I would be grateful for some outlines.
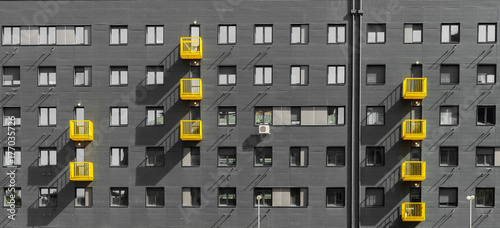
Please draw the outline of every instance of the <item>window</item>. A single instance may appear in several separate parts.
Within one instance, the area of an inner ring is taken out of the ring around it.
[[[328,66],[327,81],[328,85],[341,85],[345,84],[345,66]]]
[[[74,70],[75,70],[74,75],[74,86],[90,86],[91,84],[91,67],[75,67]]]
[[[384,188],[366,188],[365,203],[366,207],[383,207],[384,205],[385,196],[384,192]]]
[[[272,44],[273,40],[273,26],[271,25],[256,25],[255,28],[255,32],[254,43],[257,44]]]
[[[328,42],[329,44],[338,43],[345,43],[346,41],[346,36],[345,34],[346,30],[346,26],[344,25],[328,25]]]
[[[421,24],[405,24],[404,27],[404,43],[422,43],[423,31],[423,25]]]
[[[494,106],[477,106],[477,125],[487,125],[492,126],[490,125],[495,125],[496,121],[496,107]]]
[[[110,153],[110,167],[124,167],[128,166],[128,148],[126,147],[112,147]]]
[[[15,207],[16,208],[20,208],[22,205],[22,199],[21,188],[19,187],[12,187],[8,188],[4,188],[4,207],[9,207],[13,204]]]
[[[345,188],[327,188],[326,191],[327,207],[344,207],[345,205]]]
[[[77,207],[91,207],[92,205],[92,188],[90,187],[78,187],[76,188],[75,189],[75,202],[74,206]]]
[[[4,66],[3,69],[3,86],[18,86],[21,84],[20,77],[20,67],[18,66]]]
[[[146,148],[146,166],[152,167],[151,166],[159,167],[164,166],[164,149],[161,147],[150,147]]]
[[[146,44],[163,44],[163,26],[147,26],[146,37]]]
[[[309,43],[309,25],[305,24],[299,24],[295,25],[292,25],[291,28],[291,44],[305,44]]]
[[[128,195],[128,188],[123,188],[111,187],[110,190],[110,206],[113,207],[127,207],[129,202],[128,201],[129,196]]]
[[[256,66],[255,68],[254,81],[254,85],[272,85],[272,73],[273,69],[272,66]]]
[[[182,166],[185,167],[195,167],[200,166],[200,148],[198,147],[184,147],[183,149],[183,153]]]
[[[458,166],[458,147],[440,147],[440,152],[439,150],[440,156],[440,166]]]
[[[57,122],[56,123],[57,118],[56,113],[57,113],[56,108],[48,108],[43,107],[39,108],[39,126],[55,126]]]
[[[442,24],[441,27],[441,43],[459,43],[460,41],[460,28],[459,24]]]
[[[164,67],[162,66],[147,66],[146,68],[147,72],[146,85],[160,85],[164,84]]]
[[[183,187],[182,190],[182,198],[183,196],[182,203],[183,207],[200,207],[201,205],[201,199],[200,188],[198,187]]]
[[[345,123],[345,107],[327,107],[327,124],[330,125],[344,125]]]
[[[110,126],[127,126],[128,124],[128,108],[126,107],[112,107],[110,111]]]
[[[260,204],[260,206],[265,206],[263,207],[269,206],[267,207],[273,206],[273,202],[272,197],[273,193],[272,188],[254,188],[254,196],[255,202],[254,206],[258,206],[258,204]],[[259,203],[258,201],[257,198],[259,195],[262,197]]]
[[[39,190],[39,207],[57,207],[58,202],[57,201],[57,192],[58,192],[57,188],[44,187],[40,187]]]
[[[494,157],[495,149],[491,147],[477,147],[476,150],[476,166],[493,166],[494,164]]]
[[[37,42],[41,45],[51,45],[56,44],[56,27],[39,27],[39,42]],[[81,42],[81,38],[83,38],[83,33],[81,33],[81,29],[83,29],[83,27],[77,27],[78,29],[79,44]]]
[[[368,106],[367,109],[367,114],[366,121],[367,125],[384,125],[385,119],[385,107],[383,106],[379,107],[373,106]]]
[[[128,35],[127,26],[111,26],[110,30],[110,45],[126,45],[128,42]]]
[[[19,45],[20,43],[20,27],[3,27],[3,45]]]
[[[442,64],[441,67],[440,72],[441,84],[458,84],[459,82],[459,65],[448,65]]]
[[[57,45],[87,45],[91,42],[89,42],[90,32],[90,26],[57,26],[57,38],[56,36]],[[50,33],[50,28],[49,31]]]
[[[327,147],[326,154],[327,167],[328,166],[345,166],[345,148],[343,147]]]
[[[478,43],[495,43],[497,34],[496,31],[496,24],[479,24],[478,27]]]
[[[237,155],[236,151],[236,147],[219,147],[218,150],[218,166],[221,167],[229,167],[236,166],[236,159]]]
[[[368,34],[367,43],[385,43],[385,39],[386,25],[384,24],[368,24],[367,30],[368,28]]]
[[[454,126],[458,125],[459,121],[458,117],[459,115],[459,107],[457,106],[441,106],[440,109],[440,125],[449,126]]]
[[[56,148],[42,148],[40,149],[39,160],[39,165],[40,167],[45,166],[53,166],[57,165],[57,152]]]
[[[255,124],[258,125],[271,125],[272,123],[272,107],[255,107]]]
[[[254,206],[258,206],[259,203],[263,207],[272,207],[270,206],[279,207],[306,207],[308,204],[307,200],[308,192],[308,188],[254,188],[254,196],[255,202]],[[260,195],[263,198],[259,201],[255,198]]]
[[[236,25],[219,25],[219,33],[218,44],[236,44]]]
[[[254,149],[255,161],[254,166],[272,166],[272,148],[270,147],[255,147]]]
[[[219,112],[218,125],[221,126],[235,126],[236,124],[236,107],[219,107]]]
[[[21,148],[19,147],[4,147],[3,150],[3,167],[17,167],[21,166]]]
[[[291,125],[300,125],[301,121],[301,107],[291,107]]]
[[[290,166],[299,167],[307,167],[308,165],[308,147],[291,147],[290,150]]]
[[[38,85],[41,86],[55,86],[56,84],[56,67],[39,67],[38,72]]]
[[[162,126],[164,123],[164,108],[162,107],[147,107],[147,117],[146,126]]]
[[[384,166],[384,162],[385,148],[383,147],[366,147],[366,166]]]
[[[292,66],[291,69],[291,85],[307,85],[309,80],[309,66]]]
[[[476,194],[475,192],[476,202],[476,207],[494,207],[495,201],[495,188],[476,188]]]
[[[478,65],[477,72],[477,84],[495,84],[496,80],[496,65]]]
[[[236,85],[236,66],[219,66],[218,75],[219,75],[218,80],[218,85]]]
[[[385,84],[385,65],[367,65],[367,85],[378,85]]]
[[[165,193],[164,192],[164,188],[146,188],[146,207],[162,207],[165,205],[165,201],[164,197]]]
[[[21,108],[19,107],[4,107],[3,110],[3,118],[4,116],[3,126],[12,126],[10,127],[16,126],[20,126],[21,124]],[[10,118],[13,116],[15,119]]]
[[[457,207],[458,195],[458,188],[439,188],[439,207]]]
[[[128,67],[126,66],[114,66],[110,67],[110,84],[111,86],[126,85],[128,84]]]
[[[236,205],[236,188],[232,187],[227,187],[229,188],[219,188],[219,201],[218,206],[221,207],[235,207]]]

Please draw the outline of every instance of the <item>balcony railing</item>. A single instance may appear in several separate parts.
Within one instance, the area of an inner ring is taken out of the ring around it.
[[[421,202],[408,202],[402,204],[402,221],[408,222],[412,222],[425,221],[425,203]]]
[[[402,164],[402,180],[405,181],[422,181],[426,179],[426,162],[422,161],[407,161]]]
[[[181,37],[180,40],[180,54],[182,59],[202,59],[202,41],[201,37]]]
[[[186,141],[198,141],[202,140],[202,122],[199,120],[181,120],[180,125],[180,136],[181,140]]]
[[[182,100],[201,100],[202,98],[202,80],[200,79],[181,79],[180,82],[180,86],[181,90],[180,92],[180,96]]]
[[[70,180],[73,181],[93,181],[93,163],[89,162],[70,162]]]
[[[420,120],[422,119],[418,120],[406,120],[403,122],[402,133],[403,140],[422,140],[426,138],[426,120]]]
[[[425,78],[407,78],[404,80],[403,87],[403,99],[423,99],[426,97],[427,93],[427,79]]]
[[[93,139],[93,124],[91,121],[87,120],[70,120],[70,130],[69,128],[70,134],[70,138],[74,141],[92,141]]]

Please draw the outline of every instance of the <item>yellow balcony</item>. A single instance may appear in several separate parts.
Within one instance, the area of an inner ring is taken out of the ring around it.
[[[418,120],[406,120],[403,122],[402,133],[403,140],[422,140],[426,138],[426,120],[420,120],[416,119]]]
[[[93,181],[93,163],[89,162],[70,162],[70,180],[73,181]]]
[[[182,100],[201,100],[202,98],[202,80],[200,79],[181,79],[180,82],[180,87],[181,89],[180,96]]]
[[[405,181],[422,181],[426,179],[426,162],[422,161],[407,161],[402,164],[402,180]]]
[[[186,141],[198,141],[202,140],[202,122],[199,120],[181,120],[180,125],[180,136],[181,140]]]
[[[403,99],[423,99],[426,97],[427,93],[427,79],[425,78],[407,78],[404,80],[403,87]]]
[[[180,40],[180,54],[182,59],[202,59],[202,41],[201,37],[181,37]]]
[[[70,130],[69,128],[70,134],[70,138],[74,141],[92,141],[93,139],[93,124],[91,121],[87,120],[70,120]]]
[[[425,203],[421,202],[409,202],[407,203],[403,203],[402,206],[402,221],[409,222],[414,222],[425,221]]]

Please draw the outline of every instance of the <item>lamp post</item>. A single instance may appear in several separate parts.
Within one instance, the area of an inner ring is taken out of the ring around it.
[[[472,202],[475,198],[475,196],[473,195],[469,195],[471,196],[467,196],[466,199],[469,200],[470,204],[470,223],[469,227],[472,228]]]
[[[258,203],[258,222],[257,220],[258,224],[258,228],[262,227],[260,225],[260,201],[262,198],[261,194],[260,196],[259,194],[256,198]]]

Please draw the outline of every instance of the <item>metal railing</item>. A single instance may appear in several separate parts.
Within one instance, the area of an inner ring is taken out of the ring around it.
[[[427,93],[427,79],[425,78],[407,78],[404,80],[403,87],[403,98],[406,99],[423,99],[426,97]]]

